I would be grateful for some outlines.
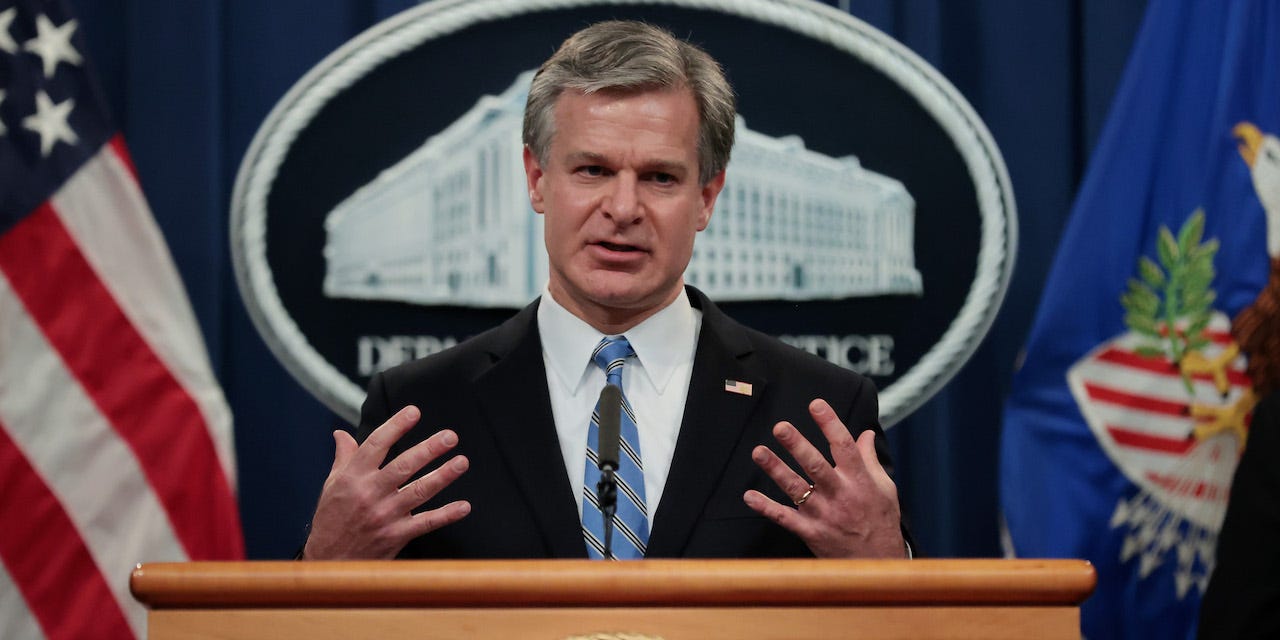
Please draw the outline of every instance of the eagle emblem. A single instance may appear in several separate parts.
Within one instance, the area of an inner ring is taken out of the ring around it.
[[[1197,209],[1175,233],[1163,225],[1158,231],[1155,259],[1142,255],[1121,299],[1127,331],[1090,351],[1068,370],[1067,377],[1073,396],[1093,434],[1110,459],[1139,489],[1130,497],[1119,498],[1109,525],[1124,532],[1120,561],[1138,560],[1138,575],[1144,578],[1167,561],[1175,562],[1175,587],[1180,600],[1194,589],[1203,593],[1213,568],[1217,538],[1224,517],[1233,474],[1247,440],[1252,409],[1263,392],[1280,382],[1273,374],[1280,361],[1280,349],[1270,347],[1280,326],[1280,246],[1275,242],[1280,229],[1275,206],[1280,187],[1280,141],[1243,122],[1231,131],[1239,141],[1239,153],[1250,167],[1254,185],[1267,216],[1271,279],[1255,301],[1232,319],[1215,307],[1213,259],[1220,247],[1216,239],[1204,239],[1205,211]]]

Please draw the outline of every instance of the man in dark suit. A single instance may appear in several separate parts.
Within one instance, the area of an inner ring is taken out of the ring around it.
[[[503,325],[441,354],[387,371],[372,379],[356,440],[339,430],[334,464],[321,496],[304,553],[305,558],[478,557],[599,557],[602,548],[588,521],[600,519],[587,460],[595,451],[595,398],[609,374],[625,394],[623,420],[636,428],[624,449],[637,475],[628,483],[622,463],[623,492],[641,521],[617,520],[633,550],[646,557],[902,557],[907,554],[895,485],[890,478],[873,385],[865,379],[734,322],[682,280],[697,233],[706,227],[724,182],[735,118],[732,90],[708,54],[660,29],[634,22],[605,22],[587,28],[568,39],[534,77],[524,119],[524,162],[532,207],[544,217],[550,272],[545,295]],[[595,353],[623,339],[623,356],[592,366]],[[798,470],[763,444],[772,434]],[[422,473],[452,450],[457,454]],[[865,430],[856,439],[846,425]]]

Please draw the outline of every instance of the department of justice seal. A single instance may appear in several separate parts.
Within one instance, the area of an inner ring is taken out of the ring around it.
[[[738,95],[737,138],[723,191],[708,229],[699,236],[685,280],[703,290],[732,317],[871,378],[879,385],[882,423],[888,428],[930,398],[971,355],[993,320],[1012,273],[1016,220],[1010,180],[990,134],[966,101],[938,72],[899,43],[843,12],[806,0],[513,2],[508,0],[437,0],[416,7],[376,25],[329,55],[283,97],[257,132],[238,174],[232,202],[232,249],[237,280],[254,323],[288,370],[337,413],[354,422],[370,375],[381,369],[442,350],[501,322],[541,293],[548,274],[540,219],[529,206],[521,163],[520,122],[531,72],[572,32],[599,19],[628,18],[659,24],[701,46],[722,63]]]

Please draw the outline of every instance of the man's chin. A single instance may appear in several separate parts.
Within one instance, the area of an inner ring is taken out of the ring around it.
[[[594,291],[589,299],[597,306],[620,311],[642,311],[649,307],[654,306],[660,297],[652,292],[642,292],[623,290]]]
[[[608,311],[611,315],[622,316],[630,314],[644,315],[666,305],[677,295],[681,287],[680,281],[668,286],[655,287],[650,283],[644,283],[633,277],[620,277],[616,273],[607,278],[597,278],[579,290],[582,300],[597,308]]]

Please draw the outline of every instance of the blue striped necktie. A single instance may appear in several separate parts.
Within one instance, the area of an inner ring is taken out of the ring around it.
[[[617,509],[613,519],[612,553],[616,559],[637,559],[643,557],[649,534],[648,517],[644,494],[644,477],[640,454],[638,433],[634,414],[624,394],[620,419],[621,449],[619,468],[616,472],[618,486]],[[604,537],[603,516],[597,503],[596,485],[600,478],[598,459],[599,425],[599,408],[598,404],[590,420],[583,492],[582,526],[589,558],[604,559]],[[625,360],[636,354],[625,337],[613,338],[606,337],[595,348],[591,358],[606,374],[606,382],[623,389],[622,372]]]

